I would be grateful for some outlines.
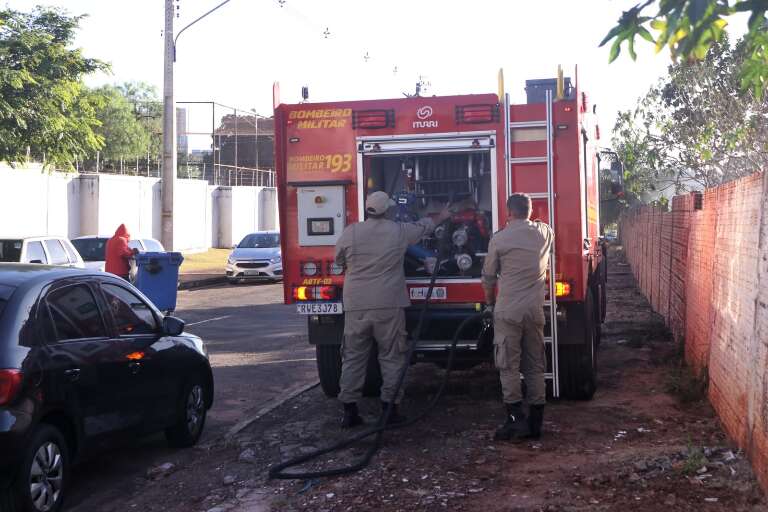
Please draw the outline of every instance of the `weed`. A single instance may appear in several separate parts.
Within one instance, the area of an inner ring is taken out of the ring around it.
[[[683,403],[691,403],[700,401],[706,398],[707,386],[707,381],[706,370],[700,377],[693,374],[690,368],[681,361],[670,368],[670,373],[664,388],[666,392],[676,397]]]
[[[687,446],[687,454],[681,470],[684,474],[689,475],[695,474],[696,472],[708,462],[701,448],[699,447],[694,447],[689,438]]]

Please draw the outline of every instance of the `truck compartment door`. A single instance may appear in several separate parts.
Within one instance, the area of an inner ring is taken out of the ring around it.
[[[331,185],[329,186],[303,186],[297,187],[297,195],[299,242],[299,246],[330,246],[335,245],[345,226],[345,210],[344,185]]]

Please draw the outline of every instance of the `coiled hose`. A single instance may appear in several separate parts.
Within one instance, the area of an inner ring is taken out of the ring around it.
[[[336,476],[352,473],[361,470],[367,466],[381,446],[384,432],[412,425],[426,417],[434,408],[442,396],[448,383],[455,356],[455,350],[461,334],[465,328],[475,322],[482,320],[483,315],[479,313],[465,318],[455,332],[451,343],[449,355],[442,381],[434,397],[423,411],[415,417],[405,422],[394,425],[386,425],[392,410],[392,401],[375,426],[351,437],[327,447],[289,459],[270,468],[268,475],[270,479],[309,479]],[[358,462],[348,466],[319,471],[299,472],[285,472],[286,469],[302,464],[326,454],[344,449],[362,440],[375,435],[375,441]],[[421,334],[426,315],[440,266],[439,264],[432,275],[425,300],[421,310],[417,326],[406,356],[406,361],[411,361]],[[403,384],[409,367],[407,363],[399,374],[395,389],[394,396],[398,394]]]

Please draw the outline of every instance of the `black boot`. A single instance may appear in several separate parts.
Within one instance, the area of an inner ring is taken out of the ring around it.
[[[364,423],[363,419],[360,417],[357,405],[356,403],[343,403],[344,411],[343,417],[341,423],[341,428],[344,429],[352,428],[356,426],[361,425]]]
[[[529,428],[521,403],[517,402],[512,404],[505,404],[506,410],[506,422],[496,432],[494,436],[494,440],[501,440],[517,442],[521,441],[530,435]]]
[[[392,409],[388,419],[386,423],[388,425],[394,425],[403,423],[407,421],[406,417],[399,414],[399,408],[397,404],[393,403],[391,404]],[[381,416],[385,415],[390,403],[381,401],[381,405],[382,407],[381,412]]]
[[[530,405],[528,420],[529,436],[530,439],[539,439],[541,435],[541,429],[543,421],[543,415],[544,404],[538,405]]]

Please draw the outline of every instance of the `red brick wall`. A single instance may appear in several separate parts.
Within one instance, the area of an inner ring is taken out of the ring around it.
[[[671,211],[643,207],[624,217],[620,226],[621,239],[639,286],[655,310],[664,317],[676,339],[685,340],[685,359],[697,374],[709,376],[709,398],[729,435],[748,453],[764,488],[768,488],[768,290],[768,176],[757,174],[705,191],[701,198],[701,209],[696,209],[694,194],[674,198]]]

